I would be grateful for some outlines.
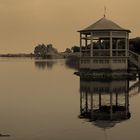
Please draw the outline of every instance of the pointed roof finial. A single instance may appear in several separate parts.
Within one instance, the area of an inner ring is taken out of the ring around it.
[[[106,10],[107,10],[105,5],[104,8],[104,17],[106,17]]]

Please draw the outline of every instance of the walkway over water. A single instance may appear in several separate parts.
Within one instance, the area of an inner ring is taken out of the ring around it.
[[[140,92],[140,81],[139,80],[133,84],[129,87],[129,97],[132,97],[139,94]]]
[[[140,69],[140,55],[139,54],[129,50],[129,59],[130,63],[134,65],[139,69]]]

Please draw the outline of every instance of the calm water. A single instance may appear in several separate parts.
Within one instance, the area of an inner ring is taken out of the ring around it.
[[[121,121],[99,121],[91,120],[88,115],[83,117],[80,111],[80,97],[82,96],[81,102],[83,100],[81,111],[84,112],[86,102],[85,101],[86,98],[85,93],[87,96],[87,100],[89,101],[88,110],[91,104],[91,96],[90,92],[97,92],[93,98],[93,106],[98,107],[99,100],[99,96],[98,92],[103,93],[102,98],[102,104],[109,104],[111,94],[107,94],[108,88],[113,89],[117,86],[116,92],[120,92],[118,97],[118,102],[123,105],[125,101],[126,94],[120,93],[124,90],[127,91],[127,86],[131,87],[138,81],[133,81],[128,83],[127,81],[99,82],[101,81],[91,82],[83,81],[78,77],[73,74],[76,70],[72,68],[72,64],[68,66],[64,60],[48,61],[37,62],[33,59],[21,59],[11,58],[13,59],[2,58],[0,61],[0,130],[0,134],[10,134],[11,137],[0,138],[0,139],[11,140],[89,140],[93,139],[98,140],[133,140],[131,139],[139,140],[140,132],[139,134],[140,126],[140,99],[139,90],[140,84],[138,83],[133,89],[132,87],[129,96],[129,101],[128,112],[130,113],[128,118],[124,119],[123,117]],[[112,102],[116,101],[116,94],[112,93]],[[126,85],[126,90],[124,88]]]

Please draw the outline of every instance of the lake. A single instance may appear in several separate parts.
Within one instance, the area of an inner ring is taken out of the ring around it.
[[[133,140],[131,139],[139,140],[140,120],[140,111],[139,107],[140,103],[140,84],[138,79],[131,81],[84,81],[74,74],[76,71],[75,66],[71,65],[64,60],[49,60],[37,61],[33,59],[25,58],[0,58],[0,123],[0,134],[5,135],[9,133],[10,137],[0,137],[0,139],[11,140],[89,140],[93,139],[98,140]],[[112,120],[108,120],[111,107],[107,107],[111,101],[113,105],[112,108]],[[96,107],[92,113],[90,107]],[[102,113],[107,115],[102,119]],[[121,106],[116,108],[116,104]],[[113,112],[117,117],[113,117]],[[100,113],[99,110],[99,103],[100,105]],[[118,100],[116,103],[116,96]],[[91,96],[94,91],[93,97]],[[112,93],[109,92],[111,89]]]

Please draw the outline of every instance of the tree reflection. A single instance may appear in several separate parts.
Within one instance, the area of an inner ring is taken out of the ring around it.
[[[63,60],[61,59],[38,59],[34,61],[36,62],[34,62],[36,67],[43,70],[47,68],[48,69],[52,69],[54,65],[60,62],[63,62],[65,66],[71,69],[73,69],[78,70],[79,66],[79,59],[74,57],[66,59]]]
[[[75,56],[70,56],[72,57],[68,57],[65,62],[65,65],[69,68],[77,70],[79,69],[79,58]]]
[[[52,60],[36,60],[35,62],[35,66],[40,69],[44,69],[43,70],[47,68],[48,69],[52,69],[53,67],[57,62],[58,61]]]

